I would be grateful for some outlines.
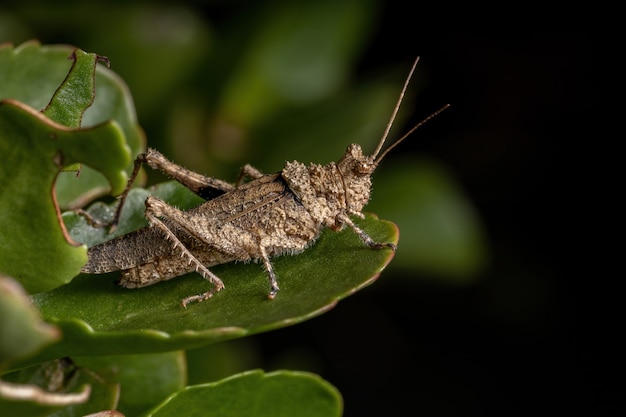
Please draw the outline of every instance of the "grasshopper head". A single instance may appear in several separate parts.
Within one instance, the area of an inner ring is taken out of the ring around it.
[[[336,164],[341,176],[345,193],[345,203],[347,211],[352,214],[360,214],[362,209],[369,201],[371,189],[371,175],[382,160],[387,154],[419,127],[449,107],[449,103],[431,114],[412,128],[383,151],[382,149],[392,126],[412,75],[419,60],[419,56],[414,62],[407,78],[406,79],[399,97],[385,131],[376,148],[372,155],[367,156],[363,154],[362,149],[359,144],[353,144],[349,145],[344,155]]]
[[[362,209],[369,201],[371,188],[371,175],[375,169],[377,164],[373,156],[365,156],[359,144],[350,144],[347,149],[346,152],[336,165],[341,175],[345,192],[347,209],[352,213],[360,213]]]
[[[394,118],[395,114],[390,121],[383,137],[372,155],[364,155],[361,146],[357,144],[353,144],[349,145],[343,157],[338,161],[336,165],[341,175],[345,192],[346,202],[346,207],[349,212],[354,214],[359,213],[369,200],[371,189],[371,176],[379,164],[386,155],[414,131],[428,121],[450,106],[447,104],[424,119],[416,125],[386,149],[381,152],[384,143]],[[400,103],[398,102],[396,110]]]

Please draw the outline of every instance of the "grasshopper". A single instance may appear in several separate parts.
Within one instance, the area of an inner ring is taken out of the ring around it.
[[[382,148],[394,121],[411,77],[418,62],[418,57],[413,64],[382,138],[372,155],[364,155],[360,144],[351,144],[338,162],[324,165],[287,162],[280,172],[266,175],[248,164],[243,167],[237,182],[233,184],[193,172],[171,162],[155,149],[149,149],[138,156],[126,189],[120,199],[114,220],[115,224],[127,194],[141,167],[144,163],[167,174],[207,201],[184,212],[151,195],[145,201],[145,214],[150,226],[89,248],[89,260],[81,272],[98,274],[121,270],[120,285],[127,288],[140,288],[196,271],[213,285],[206,293],[188,296],[182,300],[182,306],[206,300],[225,287],[222,280],[210,271],[209,267],[233,261],[261,261],[268,275],[270,288],[268,298],[274,299],[280,289],[270,258],[276,256],[300,253],[313,244],[325,226],[339,232],[346,226],[353,230],[364,244],[373,249],[389,248],[395,251],[396,247],[393,243],[376,242],[352,221],[350,216],[364,217],[362,210],[370,199],[371,175],[387,153],[419,127],[449,106],[444,106],[419,123],[381,153]]]

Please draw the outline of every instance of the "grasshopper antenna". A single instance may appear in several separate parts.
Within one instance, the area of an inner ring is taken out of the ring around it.
[[[399,97],[393,112],[382,137],[376,149],[372,155],[372,157],[376,157],[380,151],[389,134],[398,112],[406,91],[411,78],[417,65],[419,61],[420,57],[418,56],[415,60],[407,77],[405,81]]]
[[[376,166],[386,155],[400,143],[409,136],[417,129],[438,115],[442,112],[450,107],[450,104],[447,104],[442,107],[436,111],[432,113],[424,119],[418,123],[416,125],[403,135],[384,151],[375,161]]]
[[[382,137],[372,156],[375,160],[376,165],[394,148],[407,137],[411,135],[416,129],[420,127],[443,111],[450,107],[450,104],[447,104],[427,117],[416,125],[396,141],[379,156],[378,155],[382,148],[389,134],[394,122],[402,102],[409,83],[416,67],[420,59],[419,55],[415,60],[405,81],[396,105]]]

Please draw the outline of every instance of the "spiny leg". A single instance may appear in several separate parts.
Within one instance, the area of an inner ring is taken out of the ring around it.
[[[146,200],[146,210],[145,214],[151,226],[156,227],[162,232],[167,239],[173,242],[173,249],[178,248],[181,252],[181,256],[188,259],[189,265],[193,264],[196,271],[204,278],[214,285],[214,288],[202,294],[187,297],[182,300],[182,304],[185,308],[190,302],[206,300],[210,298],[216,293],[224,289],[224,285],[221,279],[211,272],[200,262],[194,256],[184,245],[172,231],[168,228],[166,224],[161,221],[158,216],[163,214],[157,207],[165,204],[154,197],[150,196]]]
[[[145,153],[138,154],[134,162],[133,170],[128,180],[127,185],[124,191],[118,198],[119,201],[111,224],[111,231],[115,228],[118,223],[125,201],[139,173],[141,167],[144,163],[155,169],[159,170],[164,173],[173,178],[196,194],[207,200],[214,198],[236,188],[236,187],[229,183],[215,178],[209,177],[196,173],[185,168],[170,161],[159,152],[149,147]]]
[[[211,177],[205,176],[187,169],[170,161],[159,152],[149,147],[141,157],[142,161],[154,169],[159,170],[177,181],[198,195],[206,199],[210,199],[229,191],[235,190],[235,186],[225,181]]]
[[[279,287],[277,281],[273,268],[268,255],[264,246],[261,244],[259,247],[264,265],[268,275],[270,286],[270,291],[268,294],[268,299],[274,299],[279,291]]]
[[[394,251],[398,248],[395,244],[390,242],[386,243],[382,243],[376,242],[364,231],[359,227],[346,215],[339,216],[341,221],[351,227],[361,240],[365,244],[369,247],[374,249],[389,248]]]

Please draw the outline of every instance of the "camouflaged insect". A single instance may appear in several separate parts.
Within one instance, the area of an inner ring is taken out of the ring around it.
[[[351,144],[338,162],[324,165],[287,162],[280,172],[266,175],[247,164],[243,169],[238,182],[234,185],[218,179],[203,176],[174,164],[153,148],[138,156],[126,191],[122,196],[116,217],[142,163],[165,172],[207,201],[189,210],[180,210],[153,196],[147,197],[145,214],[150,226],[90,248],[88,254],[89,260],[81,272],[98,274],[121,270],[120,286],[136,289],[196,271],[214,286],[203,294],[189,296],[181,301],[185,308],[190,302],[206,300],[225,287],[222,280],[210,271],[209,267],[233,261],[262,261],[269,277],[269,299],[277,295],[279,288],[271,257],[300,253],[313,244],[324,227],[338,231],[347,226],[357,234],[365,245],[375,249],[386,248],[396,249],[394,243],[376,242],[351,220],[351,216],[363,217],[362,210],[370,199],[371,175],[387,153],[417,128],[443,110],[446,106],[425,119],[383,152],[381,151],[418,60],[412,66],[386,130],[373,155],[364,155],[359,144]]]

